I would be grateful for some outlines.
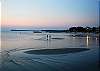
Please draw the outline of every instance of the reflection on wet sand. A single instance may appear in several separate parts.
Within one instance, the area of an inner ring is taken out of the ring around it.
[[[69,36],[72,34],[62,33],[51,33],[44,35],[40,33],[41,34],[32,34],[24,33],[18,34],[18,33],[13,33],[11,32],[9,36],[4,37],[5,40],[2,40],[2,46],[3,52],[1,53],[2,57],[2,69],[0,69],[2,71],[42,71],[74,71],[75,68],[76,70],[77,71],[78,71],[80,67],[80,70],[84,69],[84,71],[86,71],[85,66],[83,69],[84,64],[85,64],[89,63],[89,65],[88,66],[90,65],[89,70],[91,71],[91,68],[93,68],[94,65],[95,67],[95,62],[97,59],[97,51],[92,51],[91,44],[96,43],[97,43],[97,44],[94,44],[93,47],[95,46],[98,47],[98,41],[98,39],[92,39],[95,37],[86,36]],[[92,64],[91,63],[93,58],[94,58],[94,63],[92,67]],[[82,63],[83,60],[86,63]],[[91,60],[90,64],[89,62]],[[17,36],[15,35],[17,34]],[[76,67],[77,65],[77,69]],[[5,44],[7,45],[4,45]],[[90,48],[87,48],[88,47]]]
[[[29,54],[33,54],[44,55],[48,55],[59,54],[63,54],[74,53],[90,50],[86,48],[60,48],[58,49],[46,49],[34,50],[26,51],[25,53]]]
[[[89,42],[89,36],[87,34],[86,40],[86,44],[88,48]]]

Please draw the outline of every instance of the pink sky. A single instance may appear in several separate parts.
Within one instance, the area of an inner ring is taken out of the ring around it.
[[[27,26],[40,27],[62,27],[62,28],[66,26],[86,26],[91,25],[89,26],[94,26],[98,25],[99,16],[98,15],[98,2],[93,0],[84,0],[86,1],[81,0],[77,1],[78,2],[71,0],[50,0],[52,1],[47,0],[47,1],[34,0],[6,0],[2,2],[2,9],[1,13],[2,11],[1,20],[2,26],[21,26],[21,27],[25,26],[29,27]],[[18,2],[20,1],[20,3]]]

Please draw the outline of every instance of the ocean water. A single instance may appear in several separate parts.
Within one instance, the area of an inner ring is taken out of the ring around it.
[[[8,31],[6,32],[2,32],[1,35],[1,44],[2,44],[1,46],[2,50],[9,50],[19,48],[17,49],[32,48],[37,49],[48,48],[46,49],[51,48],[94,48],[99,47],[99,38],[97,34],[88,34],[90,35],[82,34],[83,35],[87,35],[85,36],[78,36],[74,37],[71,35],[75,35],[77,34],[69,33],[34,33],[30,31],[28,32],[20,32]],[[50,37],[55,39],[46,40],[46,37],[47,35],[51,35],[52,36]]]
[[[9,31],[2,31],[1,34],[1,45],[0,56],[1,54],[0,61],[1,71],[74,71],[90,71],[90,70],[94,71],[98,71],[98,63],[99,59],[98,56],[99,50],[98,52],[99,46],[99,38],[98,34],[92,34],[94,33],[89,34],[79,33],[34,33],[30,31],[26,32],[27,31],[21,32],[16,31],[11,31],[7,30]],[[36,55],[38,54],[28,54],[23,52],[31,50],[49,49],[58,49],[60,48],[85,48],[90,49],[90,50],[82,52],[77,53],[61,54],[54,54],[48,55],[42,54]],[[47,35],[50,35],[51,37],[51,38],[47,40]],[[80,34],[82,36],[74,36]]]

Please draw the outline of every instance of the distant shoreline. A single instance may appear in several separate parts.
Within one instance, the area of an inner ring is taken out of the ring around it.
[[[95,27],[89,28],[91,27],[84,27],[86,28],[82,27],[72,27],[67,30],[33,30],[21,29],[12,29],[9,31],[32,31],[34,33],[40,33],[44,32],[53,33],[68,33],[73,32],[78,33],[76,32],[87,33],[100,33],[99,29],[100,31],[100,27]]]
[[[65,30],[9,30],[12,31],[31,31],[35,33],[40,33],[44,32],[55,33],[62,33],[67,31]]]
[[[95,33],[99,34],[99,32],[77,32],[66,30],[9,30],[11,31],[15,32],[13,31],[18,32],[26,32],[24,31],[29,32],[30,31],[34,33],[44,33],[42,32],[49,33]]]

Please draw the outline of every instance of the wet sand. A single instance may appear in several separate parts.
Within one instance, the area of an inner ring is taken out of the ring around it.
[[[98,59],[99,61],[98,57],[99,53],[98,55],[99,52],[97,48],[96,49],[80,48],[60,48],[58,49],[49,49],[33,50],[34,49],[30,50],[29,49],[27,50],[22,50],[14,52],[10,54],[11,56],[9,57],[5,57],[7,58],[3,59],[1,71],[99,71],[99,66]]]
[[[99,38],[88,36],[86,37],[78,36],[79,37],[75,36],[76,37],[70,36],[72,34],[55,34],[51,34],[52,36],[50,41],[46,39],[44,34],[39,34],[23,33],[9,33],[8,31],[7,36],[4,36],[3,38],[5,39],[5,37],[6,37],[6,43],[2,40],[2,44],[3,48],[2,50],[6,50],[10,52],[4,52],[3,56],[1,57],[0,58],[0,71],[99,71]],[[5,43],[6,45],[5,47]],[[63,38],[65,39],[62,39]],[[35,40],[36,39],[38,40]]]
[[[46,49],[36,50],[32,50],[26,51],[24,52],[28,54],[32,54],[45,55],[49,55],[58,54],[62,54],[75,53],[84,51],[91,50],[87,48],[60,48],[58,49]]]

